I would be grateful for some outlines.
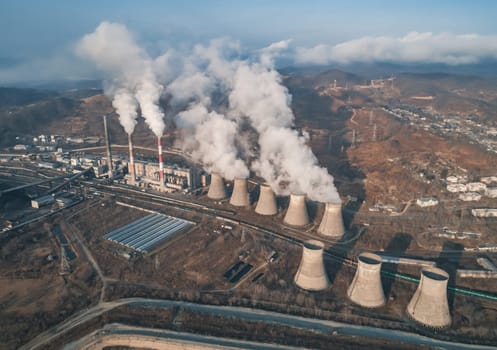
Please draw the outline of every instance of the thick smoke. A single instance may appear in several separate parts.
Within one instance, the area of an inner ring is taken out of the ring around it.
[[[112,103],[113,106],[116,110],[119,116],[119,120],[128,135],[131,135],[136,125],[137,121],[136,122],[138,102],[130,91],[125,88],[120,88],[122,89],[118,89],[114,96]]]
[[[279,194],[304,193],[311,199],[324,202],[341,202],[333,181],[333,177],[329,175],[326,169],[319,166],[318,161],[307,144],[307,139],[292,128],[294,124],[294,116],[290,107],[291,99],[287,89],[282,85],[280,76],[273,66],[273,55],[280,49],[286,48],[287,42],[282,42],[277,45],[272,45],[261,53],[260,63],[245,63],[240,64],[235,74],[233,88],[229,97],[230,105],[234,113],[246,116],[259,134],[259,142],[260,154],[259,159],[252,163],[252,168],[269,183],[275,192]]]
[[[155,135],[159,136],[163,134],[165,126],[163,119],[164,115],[159,106],[159,100],[163,87],[158,82],[153,69],[154,63],[146,52],[136,42],[134,38],[124,25],[116,23],[102,22],[93,33],[85,35],[76,46],[76,53],[94,63],[101,70],[106,73],[109,80],[108,87],[105,92],[113,98],[113,104],[120,115],[120,120],[127,133],[132,133],[135,123],[136,115],[132,113],[125,113],[130,111],[131,93],[135,97],[139,104],[144,118]],[[125,114],[121,115],[121,109]]]
[[[295,59],[298,63],[313,64],[328,64],[334,62],[342,63],[382,61],[412,63],[440,63],[452,65],[477,63],[486,59],[497,59],[497,36],[493,35],[484,36],[473,34],[456,35],[448,33],[434,34],[430,32],[413,32],[401,37],[365,37],[348,41],[334,45],[321,44],[310,48],[297,48]]]
[[[194,159],[202,163],[208,172],[218,172],[224,177],[231,180],[237,177],[248,177],[249,171],[244,162],[237,157],[238,150],[235,144],[238,131],[236,123],[227,119],[222,115],[214,111],[209,112],[206,107],[201,104],[196,104],[189,109],[179,113],[176,119],[177,125],[183,129],[184,136],[182,144],[183,150],[191,154]]]

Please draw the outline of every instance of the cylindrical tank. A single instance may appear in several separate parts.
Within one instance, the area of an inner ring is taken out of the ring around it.
[[[383,306],[385,303],[385,298],[380,275],[382,261],[380,256],[375,254],[365,252],[367,253],[361,253],[358,257],[357,269],[353,280],[347,291],[347,294],[351,301],[361,306],[369,308],[374,308]]]
[[[259,199],[256,205],[255,212],[261,215],[274,215],[278,213],[276,199],[273,191],[270,186],[266,184],[260,185],[260,190]]]
[[[284,223],[293,226],[303,226],[309,224],[309,218],[307,209],[306,204],[306,198],[304,194],[290,194],[290,200],[288,208],[284,218]]]
[[[245,178],[235,178],[234,182],[233,191],[230,200],[230,204],[236,206],[241,207],[250,205],[249,194],[248,195],[247,184],[247,179]]]
[[[439,268],[424,268],[421,272],[421,278],[417,289],[410,301],[407,307],[407,311],[408,315],[418,322],[429,327],[440,328],[449,326],[451,322],[451,318],[449,310],[447,295],[447,287],[449,276],[447,272]]]
[[[323,258],[323,251],[324,245],[322,242],[315,240],[309,240],[303,243],[303,247],[302,258],[294,280],[297,286],[303,289],[311,291],[320,291],[329,287],[330,282],[325,269]]]
[[[212,173],[211,176],[211,180],[208,193],[207,196],[212,199],[219,200],[226,198],[226,192],[223,178],[222,177],[219,173]]]
[[[345,231],[342,216],[342,208],[341,203],[332,203],[330,202],[326,204],[325,210],[318,230],[318,233],[325,236],[336,238],[341,238]]]

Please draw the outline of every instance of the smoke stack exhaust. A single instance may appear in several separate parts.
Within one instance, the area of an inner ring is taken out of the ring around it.
[[[133,146],[131,136],[131,134],[128,134],[129,154],[129,171],[132,183],[134,183],[136,180],[136,176],[134,160],[133,151]]]
[[[301,194],[290,194],[290,200],[288,209],[284,218],[284,223],[293,226],[304,226],[309,224],[309,218],[307,209],[306,204],[306,199],[305,195]]]
[[[321,235],[336,238],[341,238],[345,231],[342,216],[342,208],[340,203],[326,203],[324,214],[317,232]]]
[[[234,206],[242,207],[250,205],[249,196],[247,188],[247,179],[245,178],[235,178],[234,181],[233,191],[230,200],[230,204]]]
[[[163,172],[164,166],[163,162],[162,147],[161,138],[159,135],[158,140],[158,146],[159,164],[159,176],[160,186],[163,186],[164,184],[163,175],[164,177],[164,170]]]
[[[385,303],[385,298],[380,275],[382,261],[380,256],[375,254],[366,252],[359,255],[358,260],[357,269],[353,280],[347,291],[347,294],[351,301],[361,306],[368,308],[374,308],[383,306]]]
[[[449,310],[447,295],[447,287],[449,276],[447,272],[438,268],[424,268],[421,272],[421,278],[417,289],[407,307],[407,311],[408,315],[418,322],[426,326],[436,328],[441,328],[449,326],[451,322],[451,318]]]
[[[315,240],[309,240],[304,242],[303,247],[302,258],[294,280],[297,286],[303,289],[311,291],[320,291],[329,287],[330,282],[325,269],[323,258],[323,251],[324,245],[322,242]]]
[[[218,173],[212,173],[211,176],[211,180],[208,193],[207,196],[212,199],[219,200],[226,198],[226,192],[224,182],[222,176]]]
[[[266,184],[260,185],[260,190],[259,199],[256,206],[255,212],[261,215],[276,215],[278,211],[277,208],[276,199],[273,191],[270,186]]]
[[[113,168],[111,152],[110,138],[109,135],[107,123],[107,116],[105,115],[103,116],[104,126],[104,130],[106,142],[106,150],[108,166],[108,175],[109,179],[112,179],[113,175]]]

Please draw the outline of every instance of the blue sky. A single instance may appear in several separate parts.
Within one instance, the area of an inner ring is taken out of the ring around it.
[[[139,38],[141,43],[150,50],[162,50],[168,47],[207,41],[212,38],[227,36],[239,40],[247,48],[258,48],[278,40],[291,39],[295,45],[311,46],[323,43],[330,45],[366,36],[402,36],[412,31],[461,34],[472,33],[483,35],[497,35],[497,1],[474,0],[470,1],[444,0],[429,1],[375,0],[335,1],[318,0],[312,1],[272,0],[229,1],[213,0],[205,1],[101,0],[68,1],[64,0],[1,0],[0,8],[0,60],[14,58],[26,61],[48,57],[70,50],[71,45],[83,35],[93,31],[102,20],[124,22]]]

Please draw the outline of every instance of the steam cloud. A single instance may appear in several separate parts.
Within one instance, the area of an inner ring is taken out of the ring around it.
[[[402,37],[365,37],[344,42],[333,46],[322,44],[309,48],[296,48],[295,59],[298,63],[327,64],[334,62],[342,63],[382,61],[412,63],[442,63],[452,65],[477,63],[485,59],[497,59],[497,36],[493,35],[486,36],[471,34],[456,35],[448,33],[434,34],[430,32],[412,32]]]
[[[120,121],[127,133],[131,134],[136,124],[136,100],[139,104],[143,115],[150,128],[156,136],[161,136],[165,130],[164,116],[159,106],[159,100],[163,87],[158,83],[153,68],[153,62],[147,53],[136,42],[133,36],[124,25],[116,23],[102,22],[93,33],[85,35],[76,46],[76,53],[81,56],[91,61],[101,70],[106,73],[110,80],[105,92],[113,98],[113,104],[120,116]]]
[[[311,199],[324,202],[341,202],[332,179],[325,168],[320,167],[316,158],[307,144],[308,138],[294,129],[294,116],[290,107],[291,97],[288,91],[282,84],[281,77],[274,67],[274,57],[288,48],[289,41],[277,42],[259,51],[259,55],[254,58],[242,58],[239,43],[223,39],[214,40],[207,45],[196,45],[188,55],[180,55],[173,51],[169,51],[153,60],[136,43],[125,27],[121,25],[104,22],[93,33],[86,36],[79,43],[77,52],[91,60],[112,78],[110,94],[113,98],[113,104],[120,115],[122,124],[127,132],[132,132],[136,123],[135,114],[137,101],[149,126],[156,135],[161,135],[164,129],[163,114],[158,104],[161,94],[168,94],[170,110],[175,110],[175,122],[183,137],[177,141],[180,147],[201,163],[208,172],[218,172],[228,179],[239,177],[248,177],[250,168],[265,179],[277,194],[304,193]],[[252,127],[258,135],[257,146],[241,137],[241,128]],[[255,146],[259,147],[258,159],[250,159],[251,149]],[[158,76],[165,85],[166,89],[158,82]]]

